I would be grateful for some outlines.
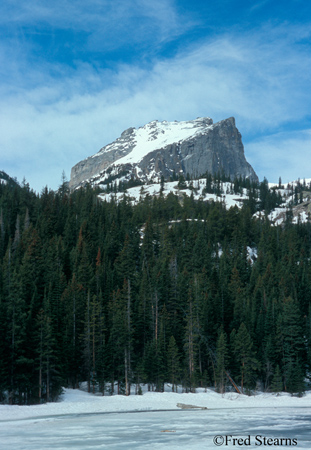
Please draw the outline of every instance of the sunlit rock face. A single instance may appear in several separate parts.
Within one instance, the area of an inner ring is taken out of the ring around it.
[[[241,135],[235,125],[235,119],[231,117],[214,124],[211,118],[199,118],[189,121],[161,122],[153,121],[138,129],[130,128],[124,131],[118,139],[104,147],[97,153],[76,164],[71,171],[70,189],[74,189],[87,183],[99,185],[110,179],[127,178],[134,177],[146,182],[156,181],[163,176],[167,181],[173,173],[194,176],[199,176],[207,172],[213,174],[222,172],[233,179],[237,177],[248,178],[253,181],[258,181],[258,177],[252,167],[246,160]]]

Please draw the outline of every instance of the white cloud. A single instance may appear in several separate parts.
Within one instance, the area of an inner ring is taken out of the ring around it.
[[[251,6],[250,11],[253,12],[253,11],[257,12],[257,10],[262,8],[262,7],[266,6],[267,2],[268,4],[270,0],[262,0],[260,1],[255,3]]]
[[[306,29],[281,27],[277,29],[266,29],[244,35],[226,35],[203,42],[195,47],[186,48],[174,58],[155,61],[150,69],[137,66],[119,65],[114,71],[98,69],[86,64],[79,64],[74,72],[61,65],[54,67],[55,78],[50,66],[31,67],[25,58],[21,66],[13,61],[10,67],[11,78],[2,90],[2,103],[0,107],[0,121],[1,125],[0,144],[3,154],[1,158],[5,170],[12,169],[14,162],[20,161],[11,175],[22,179],[23,175],[37,191],[46,184],[53,188],[58,186],[62,170],[69,176],[70,168],[80,160],[95,153],[104,145],[118,137],[123,130],[131,126],[140,126],[151,120],[183,120],[203,116],[210,116],[216,121],[233,115],[242,134],[250,139],[256,134],[266,132],[273,133],[286,124],[304,120],[309,111],[311,93],[309,75],[310,57],[296,41],[307,34]],[[269,178],[270,164],[263,165],[261,159],[254,156],[263,142],[254,142],[246,146],[246,156],[252,158],[255,170]],[[295,153],[290,153],[290,146],[298,142],[278,135],[282,143],[286,143],[288,167],[294,168]],[[269,152],[278,150],[277,137],[270,144],[267,160],[274,163]],[[23,83],[21,76],[21,67],[27,72],[27,80]],[[20,87],[16,90],[10,89],[10,85]]]
[[[0,26],[4,27],[24,45],[26,36],[45,34],[56,38],[56,33],[62,30],[72,32],[75,38],[80,34],[82,44],[87,50],[103,52],[108,50],[112,51],[120,47],[129,47],[135,45],[145,46],[150,40],[155,45],[161,42],[169,40],[182,33],[191,25],[186,19],[178,14],[174,0],[155,0],[151,2],[147,0],[116,0],[112,2],[108,0],[91,0],[87,2],[80,0],[30,0],[22,3],[17,0],[4,0],[0,6]],[[70,40],[70,46],[74,45],[71,35],[63,37]]]
[[[284,184],[298,179],[311,178],[311,129],[308,130],[283,132],[262,138],[249,143],[245,146],[249,155],[249,161],[257,170],[258,177],[262,180],[264,176],[271,182],[278,182],[280,175]]]

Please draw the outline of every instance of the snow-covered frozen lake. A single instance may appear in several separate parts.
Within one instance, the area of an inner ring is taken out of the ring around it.
[[[142,396],[119,397],[99,397],[79,391],[66,390],[63,401],[55,404],[25,407],[0,405],[0,450],[31,450],[103,449],[178,450],[197,450],[223,448],[282,448],[289,447],[311,449],[311,394],[301,399],[284,395],[279,397],[264,394],[254,397],[231,395],[222,396],[213,392],[193,394],[153,393],[146,393]],[[210,407],[206,410],[182,410],[176,407],[177,402]]]

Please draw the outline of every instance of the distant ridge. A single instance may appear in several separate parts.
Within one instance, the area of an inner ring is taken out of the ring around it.
[[[19,185],[17,181],[10,177],[6,172],[2,171],[0,171],[0,184],[7,184],[13,186],[17,186]]]

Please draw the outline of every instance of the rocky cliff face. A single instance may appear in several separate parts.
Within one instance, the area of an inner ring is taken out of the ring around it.
[[[103,148],[96,154],[76,164],[71,171],[70,189],[74,189],[88,182],[95,185],[104,184],[108,179],[124,177],[128,178],[132,177],[139,178],[145,182],[158,180],[162,175],[168,180],[172,173],[196,176],[203,175],[206,171],[212,174],[222,171],[232,178],[242,176],[258,182],[258,177],[245,158],[241,135],[235,125],[235,119],[232,117],[214,124],[211,118],[199,118],[193,121],[177,122],[162,122],[154,121],[138,129],[130,128],[122,133],[120,138]]]

